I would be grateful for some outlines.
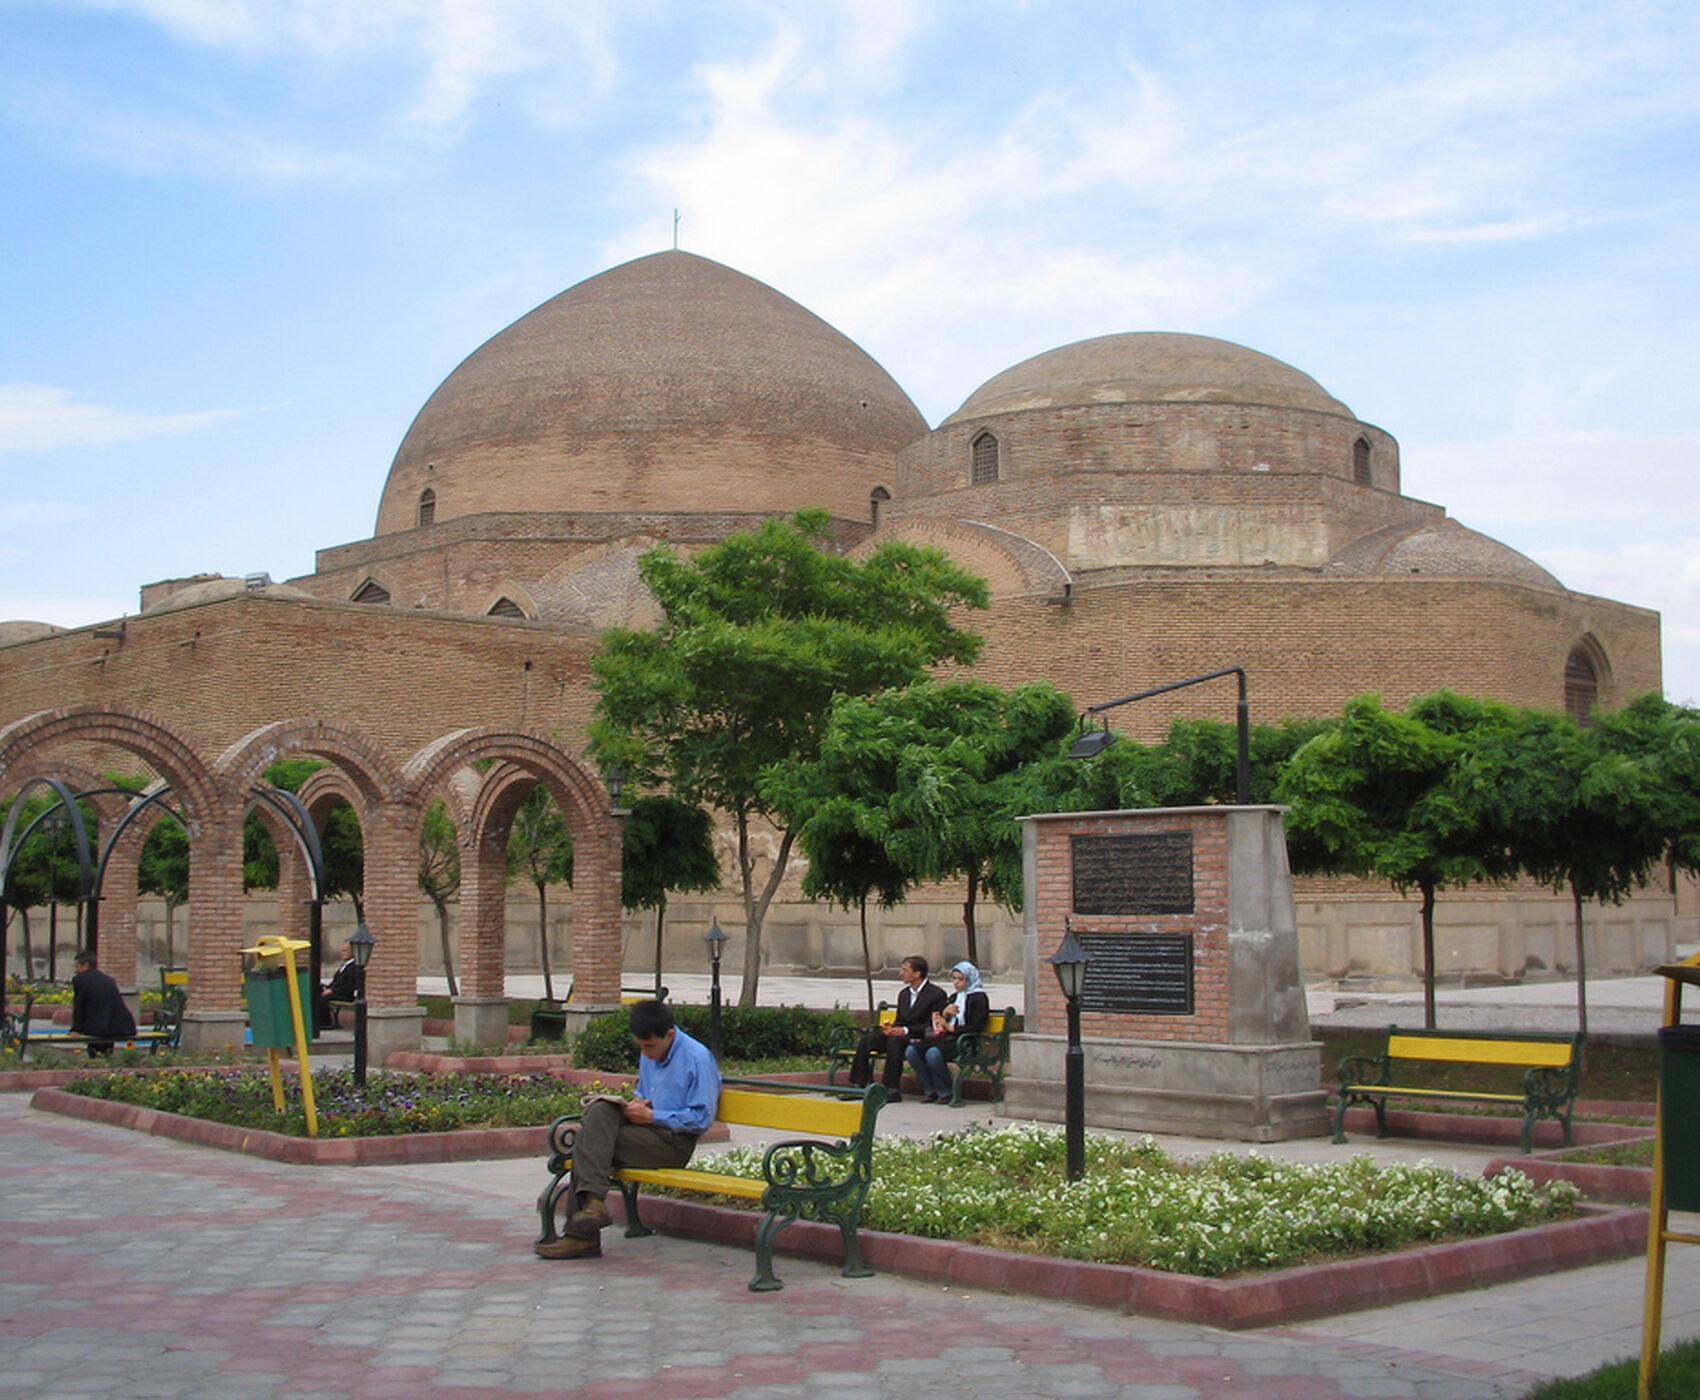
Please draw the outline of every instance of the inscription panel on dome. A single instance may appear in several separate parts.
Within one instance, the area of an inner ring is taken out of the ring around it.
[[[1091,958],[1085,969],[1081,998],[1082,1010],[1135,1014],[1191,1016],[1194,1010],[1193,941],[1189,933],[1116,933],[1077,931],[1076,936]]]
[[[1072,910],[1079,915],[1111,915],[1191,914],[1194,910],[1192,833],[1180,831],[1107,835],[1075,835],[1071,837]]]

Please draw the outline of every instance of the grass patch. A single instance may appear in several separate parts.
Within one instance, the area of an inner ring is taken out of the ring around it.
[[[1658,1081],[1656,1049],[1591,1043],[1586,1048],[1586,1067],[1581,1075],[1581,1098],[1625,1102],[1653,1102]],[[1409,1087],[1440,1088],[1489,1092],[1521,1092],[1522,1070],[1490,1066],[1401,1062],[1394,1071],[1399,1082]],[[1338,1083],[1338,1063],[1348,1056],[1378,1056],[1386,1048],[1386,1032],[1366,1032],[1360,1035],[1322,1038],[1322,1086],[1331,1091]]]
[[[1060,1130],[1013,1127],[990,1132],[964,1132],[922,1141],[882,1138],[875,1142],[873,1183],[862,1221],[869,1228],[1069,1258],[1126,1264],[1209,1278],[1516,1229],[1572,1215],[1580,1193],[1567,1182],[1537,1188],[1523,1172],[1509,1168],[1490,1179],[1464,1176],[1425,1163],[1379,1165],[1367,1156],[1332,1164],[1302,1165],[1224,1151],[1198,1160],[1173,1157],[1147,1136],[1135,1142],[1089,1134],[1087,1171],[1079,1183],[1064,1180],[1065,1146]],[[762,1150],[741,1148],[714,1157],[715,1169],[759,1178]]]
[[[351,1070],[314,1070],[313,1083],[321,1137],[364,1137],[504,1126],[545,1126],[560,1115],[577,1112],[583,1094],[596,1088],[569,1085],[546,1075],[460,1075],[440,1077],[373,1071],[364,1090],[354,1084]],[[269,1072],[246,1069],[90,1076],[66,1085],[66,1092],[222,1123],[304,1137],[305,1121],[299,1076],[284,1076],[285,1108],[280,1114],[274,1106]]]
[[[1567,1162],[1600,1165],[1651,1168],[1654,1140],[1647,1138],[1639,1140],[1572,1150],[1552,1159]]]
[[[1638,1358],[1603,1366],[1583,1376],[1546,1382],[1528,1393],[1524,1400],[1635,1400],[1637,1393],[1639,1362]],[[1700,1339],[1692,1339],[1661,1352],[1659,1370],[1652,1392],[1654,1400],[1691,1400],[1700,1393]]]

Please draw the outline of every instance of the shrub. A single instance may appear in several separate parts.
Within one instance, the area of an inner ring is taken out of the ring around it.
[[[855,1023],[842,1007],[824,1013],[799,1006],[763,1007],[722,1006],[722,1037],[723,1059],[749,1061],[802,1057],[823,1058],[832,1043],[850,1033]],[[620,1011],[595,1019],[573,1041],[573,1062],[578,1068],[628,1073],[636,1070],[638,1055],[629,1035],[627,1012]],[[694,1005],[674,1005],[675,1020],[687,1033],[706,1044],[711,1040],[711,1009]]]

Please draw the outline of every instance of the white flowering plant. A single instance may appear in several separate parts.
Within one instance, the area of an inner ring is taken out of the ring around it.
[[[1509,1168],[1489,1178],[1465,1176],[1427,1163],[1383,1165],[1364,1155],[1339,1163],[1308,1165],[1225,1151],[1195,1160],[1171,1156],[1150,1137],[1133,1140],[1088,1135],[1086,1172],[1078,1183],[1064,1180],[1065,1146],[1059,1130],[1025,1126],[936,1136],[933,1140],[879,1139],[874,1148],[874,1177],[862,1223],[869,1228],[1064,1257],[1136,1265],[1179,1273],[1213,1277],[1520,1228],[1573,1214],[1581,1192],[1562,1180],[1538,1189],[1526,1174]],[[761,1148],[739,1148],[715,1158],[716,1171],[760,1177]]]

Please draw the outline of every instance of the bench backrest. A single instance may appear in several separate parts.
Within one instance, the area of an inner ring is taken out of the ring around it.
[[[1008,1019],[1008,1013],[1001,1011],[994,1011],[989,1013],[984,1030],[986,1034],[995,1036],[1003,1033],[1006,1027]]]
[[[1454,1032],[1401,1031],[1395,1029],[1388,1035],[1387,1058],[1531,1067],[1563,1068],[1573,1064],[1578,1038],[1523,1038]]]
[[[864,1101],[859,1097],[841,1099],[814,1095],[771,1093],[757,1090],[722,1087],[716,1116],[721,1121],[751,1126],[786,1130],[824,1136],[847,1138],[859,1131],[864,1117]]]

